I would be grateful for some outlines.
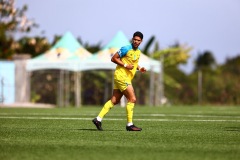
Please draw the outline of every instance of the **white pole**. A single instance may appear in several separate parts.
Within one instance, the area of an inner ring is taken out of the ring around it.
[[[153,68],[151,65],[150,74],[150,83],[149,98],[149,105],[152,106],[154,105],[154,77],[155,79]]]

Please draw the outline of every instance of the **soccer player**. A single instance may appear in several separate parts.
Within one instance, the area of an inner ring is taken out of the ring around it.
[[[114,87],[112,96],[110,100],[105,103],[102,109],[97,117],[92,120],[92,122],[96,125],[97,129],[101,131],[102,130],[102,124],[101,122],[103,118],[109,111],[113,106],[119,103],[123,95],[126,97],[127,101],[126,109],[127,117],[127,123],[126,130],[129,131],[141,131],[142,129],[143,128],[139,128],[133,124],[133,112],[134,106],[136,102],[136,97],[134,91],[134,89],[131,83],[132,78],[133,79],[136,72],[138,70],[142,73],[146,72],[146,69],[144,67],[140,67],[138,64],[141,52],[139,48],[138,48],[141,43],[143,39],[143,34],[138,31],[133,34],[132,42],[131,45],[124,46],[116,53],[115,53],[111,59],[111,61],[117,64],[114,75]]]

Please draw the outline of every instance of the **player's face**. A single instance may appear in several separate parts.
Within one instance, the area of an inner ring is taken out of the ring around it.
[[[138,48],[139,45],[141,44],[142,40],[140,37],[136,36],[132,38],[132,42],[133,46],[135,49]]]

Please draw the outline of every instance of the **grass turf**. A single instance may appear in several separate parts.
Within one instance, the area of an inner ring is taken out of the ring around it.
[[[5,160],[23,159],[27,160],[34,159],[47,159],[56,160],[63,159],[102,160],[124,160],[157,160],[161,159],[166,160],[221,160],[240,159],[240,107],[144,107],[136,106],[134,112],[134,121],[136,125],[144,129],[140,132],[127,132],[125,129],[126,121],[124,108],[116,107],[110,111],[108,115],[104,118],[103,125],[104,131],[97,131],[91,120],[97,115],[101,108],[93,107],[71,108],[39,109],[15,108],[0,108],[0,159]]]

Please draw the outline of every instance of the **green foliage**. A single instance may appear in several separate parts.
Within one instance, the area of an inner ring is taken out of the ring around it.
[[[240,73],[240,57],[239,55],[237,56],[232,58],[228,58],[226,61],[226,63],[221,66],[221,70],[225,73],[229,72],[234,75],[239,75]]]
[[[202,104],[216,104],[220,105],[229,104],[237,105],[240,104],[240,96],[239,92],[240,88],[239,84],[240,80],[239,76],[240,70],[239,66],[240,66],[239,56],[237,56],[227,60],[225,64],[218,66],[215,63],[213,55],[212,57],[210,52],[205,52],[198,57],[198,66],[194,67],[202,70]],[[165,85],[165,95],[169,100],[173,104],[194,104],[198,102],[198,74],[197,70],[193,70],[195,71],[189,75],[186,75],[179,71],[177,67],[171,66],[173,67],[165,67],[164,72],[165,70],[165,77],[169,75],[178,83],[181,85],[181,88],[174,88],[169,85]]]
[[[15,50],[15,52],[19,54],[23,53],[27,53],[31,54],[32,57],[35,57],[39,55],[44,53],[45,52],[50,49],[51,45],[49,44],[47,39],[43,37],[34,37],[30,38],[26,37],[24,37],[19,40],[18,39],[18,44]]]
[[[147,42],[142,51],[144,54],[149,55],[150,54],[150,50],[149,52],[151,46],[152,46],[155,39],[155,36],[154,36],[150,37],[150,38]]]
[[[161,50],[157,51],[153,53],[153,58],[156,59],[165,59],[163,60],[164,68],[165,68],[169,66],[177,66],[177,65],[186,63],[190,56],[189,52],[193,49],[191,47],[183,46],[173,46],[175,47],[171,47]]]
[[[37,27],[37,24],[33,22],[35,21],[30,20],[26,17],[25,12],[27,11],[27,7],[26,5],[21,8],[15,8],[15,4],[14,6],[15,1],[13,0],[0,0],[0,47],[1,45],[0,52],[0,59],[10,59],[14,53],[17,45],[13,38],[13,34],[19,32],[28,32],[30,31],[32,27]]]
[[[49,70],[43,71],[45,70],[38,70],[40,71],[36,71],[32,72],[31,77],[31,101],[33,101],[39,103],[57,104],[57,95],[59,80],[60,71],[58,70]]]
[[[147,72],[143,74],[139,72],[137,72],[134,79],[132,80],[132,84],[134,88],[137,99],[137,104],[142,105],[144,105],[148,103],[149,93],[149,89],[148,87],[150,83],[150,74],[151,73]]]
[[[209,69],[207,68],[212,69],[216,68],[216,63],[215,59],[213,55],[210,51],[204,51],[206,52],[201,53],[203,54],[199,53],[197,59],[195,61],[195,70],[194,68],[195,72],[197,70],[207,69]]]
[[[189,76],[190,80],[190,83],[191,83],[195,82],[195,86],[193,92],[194,90],[194,95],[198,95],[197,85],[198,81],[198,76],[197,69],[201,69],[202,73],[202,103],[205,104],[222,104],[220,105],[227,104],[233,104],[235,105],[240,104],[240,95],[238,91],[240,90],[239,81],[240,81],[238,72],[239,68],[239,56],[236,57],[231,59],[228,59],[226,63],[220,66],[217,66],[213,57],[211,53],[209,52],[203,52],[205,53],[199,55],[196,61],[197,61],[195,68],[196,68],[194,72]],[[190,86],[192,84],[187,84]]]
[[[0,24],[0,59],[9,59],[14,53],[14,48],[13,50],[12,46],[14,43],[14,42],[13,38],[9,37],[6,36],[5,31],[5,26]]]
[[[164,76],[164,81],[165,85],[167,85],[174,88],[180,89],[181,87],[181,86],[175,79],[170,76],[166,74]]]
[[[41,99],[41,96],[40,95],[35,93],[36,92],[31,92],[31,102],[34,103],[35,103]]]
[[[105,103],[105,101],[109,99],[111,95],[112,91],[112,80],[113,74],[112,76],[112,71],[89,71],[85,72],[82,72],[82,92],[83,104],[92,105],[97,104],[101,104]],[[107,88],[108,98],[107,96],[104,102],[104,93]]]
[[[168,67],[164,69],[165,73],[164,75],[166,78],[166,74],[170,76],[171,76],[171,78],[175,80],[175,84],[174,82],[173,85],[169,85],[169,84],[164,86],[165,90],[164,91],[165,95],[168,99],[171,104],[195,104],[197,101],[196,93],[198,93],[195,90],[196,86],[195,79],[192,78],[191,75],[187,75],[182,71],[177,68],[178,67],[173,66],[172,67]]]
[[[183,89],[182,82],[178,77],[175,77],[176,73],[179,72],[179,69],[177,68],[179,64],[183,64],[187,62],[187,61],[190,56],[189,52],[190,52],[192,48],[191,47],[183,46],[177,44],[172,46],[171,46],[168,48],[154,52],[153,54],[153,58],[160,60],[163,66],[163,70],[164,70],[163,76],[164,80],[163,80],[165,87],[165,95],[168,99],[170,101],[175,103],[178,102],[176,94],[176,90],[178,90]],[[175,71],[170,73],[169,72],[169,71]]]
[[[217,102],[221,103],[230,104],[240,104],[240,92],[239,94],[240,84],[239,86],[240,79],[239,75],[240,71],[240,56],[237,56],[230,59],[227,59],[226,63],[218,67],[220,71],[215,73],[213,77],[210,77],[213,75],[209,75],[208,79],[213,79],[212,83],[212,87],[210,84],[209,87],[209,88],[212,93],[219,93],[215,95],[213,94],[213,96],[216,104]]]

